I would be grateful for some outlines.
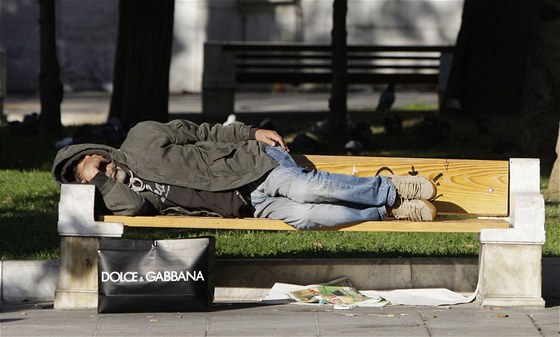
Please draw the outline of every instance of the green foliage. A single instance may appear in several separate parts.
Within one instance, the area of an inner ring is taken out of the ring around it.
[[[56,226],[57,220],[57,209],[59,189],[50,176],[49,172],[37,171],[0,170],[0,259],[7,259],[45,259],[58,258],[59,240]]]

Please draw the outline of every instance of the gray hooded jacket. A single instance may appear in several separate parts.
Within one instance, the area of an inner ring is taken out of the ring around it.
[[[239,188],[257,180],[278,165],[265,151],[266,145],[255,140],[256,128],[239,123],[224,126],[220,124],[212,125],[205,123],[199,125],[185,120],[176,120],[168,123],[162,123],[150,121],[139,123],[131,129],[119,150],[108,146],[97,144],[83,144],[71,145],[60,150],[54,160],[52,172],[56,181],[63,183],[72,183],[71,170],[81,156],[92,150],[102,150],[108,152],[112,161],[130,168],[135,175],[147,180],[205,191],[221,191]],[[155,206],[157,211],[161,212],[156,197],[149,192],[136,193],[125,185],[113,179],[108,179],[99,188],[107,208],[116,214],[129,215],[137,215],[149,213],[151,207]]]

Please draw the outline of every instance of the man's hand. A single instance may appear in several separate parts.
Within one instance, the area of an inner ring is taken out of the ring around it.
[[[279,145],[285,150],[289,152],[289,150],[282,136],[281,136],[275,131],[263,129],[257,129],[255,136],[256,140],[261,141],[271,146],[274,146]]]
[[[78,174],[83,182],[90,182],[96,174],[100,171],[105,171],[107,165],[111,162],[104,157],[100,155],[95,154],[93,155],[86,155],[83,160],[79,163],[77,168]]]

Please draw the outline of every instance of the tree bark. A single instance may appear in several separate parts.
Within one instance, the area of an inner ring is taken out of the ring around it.
[[[117,48],[115,63],[113,86],[109,117],[119,117],[126,127],[131,127],[140,121],[149,120],[168,122],[169,78],[173,31],[174,9],[174,0],[120,0],[119,7],[119,22]]]
[[[555,162],[551,171],[548,189],[554,195],[556,199],[560,199],[560,131],[559,129],[558,138],[556,144],[556,158]]]
[[[456,99],[460,102],[464,112],[475,117],[483,117],[500,113],[514,114],[521,111],[521,98],[529,48],[529,34],[532,17],[529,13],[533,11],[534,2],[522,0],[499,0],[489,1],[465,0],[463,9],[462,22],[458,36],[444,104],[448,104],[451,99]]]
[[[63,86],[59,78],[59,65],[57,60],[56,41],[56,25],[55,4],[55,0],[39,0],[39,24],[40,46],[40,63],[39,86],[41,110],[39,120],[41,129],[50,132],[58,132],[62,130],[61,117],[61,109],[60,105],[63,98]]]
[[[541,166],[548,169],[553,165],[555,139],[558,133],[559,116],[557,107],[560,106],[560,46],[557,41],[560,34],[560,2],[553,0],[502,0],[488,1],[464,0],[463,19],[457,40],[455,53],[446,95],[444,102],[448,104],[451,99],[458,99],[462,106],[464,112],[473,116],[479,131],[492,132],[491,116],[498,113],[516,115],[512,117],[512,123],[518,123],[521,130],[520,134],[508,134],[508,139],[517,144],[517,155],[523,157],[536,157],[541,159]]]
[[[346,131],[347,101],[347,88],[348,84],[347,73],[347,44],[346,40],[347,36],[346,27],[347,0],[334,0],[333,7],[333,17],[332,40],[331,44],[332,48],[332,77],[331,95],[329,102],[329,121],[331,132],[339,133]]]
[[[552,166],[555,156],[555,148],[560,118],[558,110],[560,103],[560,46],[557,41],[560,34],[560,3],[555,0],[540,0],[532,2],[537,10],[535,14],[535,23],[531,32],[531,46],[525,84],[522,99],[522,109],[523,115],[521,119],[522,131],[520,142],[520,155],[540,158],[542,166],[548,169]]]

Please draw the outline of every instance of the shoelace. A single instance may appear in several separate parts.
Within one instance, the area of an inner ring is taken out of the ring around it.
[[[400,196],[407,199],[412,199],[417,198],[420,194],[420,188],[421,190],[420,184],[416,182],[406,181],[404,182],[399,182],[397,187],[396,187]]]
[[[393,213],[396,219],[408,220],[413,221],[422,221],[421,211],[417,204],[405,199],[401,198],[401,202],[400,207],[394,210],[397,211]]]

